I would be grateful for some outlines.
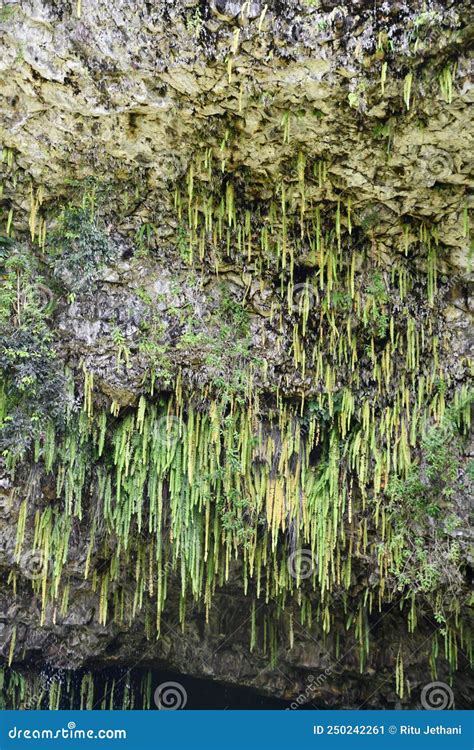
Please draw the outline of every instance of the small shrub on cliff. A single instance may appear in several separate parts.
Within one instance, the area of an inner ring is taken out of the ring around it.
[[[51,298],[50,293],[46,286],[37,283],[38,271],[33,256],[24,248],[5,238],[0,238],[0,270],[1,274],[0,297],[0,451],[20,455],[28,448],[48,419],[62,420],[65,398],[65,377],[52,345],[52,338],[46,320]]]
[[[58,227],[50,239],[49,250],[54,269],[55,276],[69,289],[74,292],[87,291],[98,277],[101,269],[108,263],[116,257],[116,250],[90,208],[69,206],[62,212]]]
[[[460,569],[461,560],[468,555],[461,555],[463,545],[467,544],[459,530],[466,526],[465,509],[474,489],[472,478],[463,454],[463,444],[458,430],[456,412],[453,408],[448,412],[440,425],[432,427],[427,433],[422,443],[419,463],[412,466],[405,479],[396,478],[391,481],[388,488],[390,503],[388,509],[392,523],[391,554],[393,561],[392,571],[398,590],[408,588],[413,592],[419,591],[436,600],[438,609],[449,606],[446,597],[458,598],[462,590],[463,578]],[[472,395],[458,408],[467,409],[473,400]]]

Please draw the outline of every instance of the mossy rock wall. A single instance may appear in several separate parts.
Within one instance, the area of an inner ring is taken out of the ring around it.
[[[57,686],[51,693],[53,708],[67,698],[68,670],[85,669],[81,702],[94,702],[89,672],[104,666],[165,666],[185,673],[255,688],[270,695],[336,707],[414,707],[423,686],[438,678],[452,684],[457,708],[466,706],[472,684],[470,507],[473,474],[470,435],[473,306],[470,245],[468,44],[472,33],[466,3],[392,4],[303,2],[116,2],[38,2],[8,3],[0,13],[2,103],[0,364],[2,369],[1,608],[6,705],[42,705],[45,667]]]

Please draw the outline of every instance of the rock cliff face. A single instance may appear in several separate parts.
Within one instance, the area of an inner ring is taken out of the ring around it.
[[[472,692],[469,582],[473,572],[469,517],[473,475],[469,438],[473,303],[469,248],[471,158],[468,2],[388,3],[276,0],[272,2],[89,0],[21,0],[0,8],[2,117],[0,359],[3,462],[0,489],[1,652],[5,661],[3,694],[6,705],[96,705],[111,688],[93,689],[100,669],[159,668],[251,688],[286,700],[338,708],[417,707],[424,686],[440,679],[458,708],[466,707]],[[118,702],[147,706],[154,683],[143,675]]]

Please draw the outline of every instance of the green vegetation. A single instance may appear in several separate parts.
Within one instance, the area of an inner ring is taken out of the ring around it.
[[[23,247],[6,237],[0,237],[0,360],[1,377],[0,392],[0,450],[17,458],[24,454],[35,438],[39,439],[51,420],[59,424],[64,423],[66,403],[64,374],[55,354],[51,333],[47,324],[47,316],[52,304],[52,294],[42,282],[34,257]]]
[[[74,292],[88,290],[96,279],[102,267],[116,258],[116,251],[90,206],[86,205],[81,207],[69,206],[64,209],[59,219],[59,225],[48,237],[48,250],[50,263],[55,275],[66,288]]]
[[[116,366],[119,371],[123,363],[128,369],[130,366],[130,351],[126,343],[126,339],[125,338],[122,331],[118,328],[114,328],[112,331],[112,339],[116,348]]]
[[[364,308],[364,312],[367,321],[369,320],[372,322],[375,335],[380,338],[384,338],[387,332],[389,323],[387,308],[389,301],[389,297],[380,273],[375,273],[371,281],[366,290],[366,305]]]
[[[203,21],[199,7],[192,12],[187,15],[186,20],[186,25],[187,31],[195,37],[198,38],[203,28]]]
[[[56,429],[50,394],[41,391],[42,378],[33,381],[11,369],[27,362],[26,347],[3,346],[6,393],[4,424],[16,421],[14,381],[27,393],[29,408],[41,401],[43,411],[33,415],[39,426],[31,459],[56,481],[57,502],[31,515],[25,500],[19,511],[16,559],[33,544],[33,551],[48,556],[52,564],[31,585],[41,601],[42,618],[49,603],[67,613],[69,538],[73,521],[87,518],[89,539],[83,574],[99,597],[98,622],[130,625],[142,611],[148,638],[159,633],[171,578],[181,580],[180,618],[184,626],[189,601],[209,611],[216,591],[238,569],[250,603],[268,602],[263,619],[252,619],[252,647],[275,656],[279,622],[288,616],[318,630],[325,643],[339,620],[341,595],[357,614],[347,617],[346,627],[358,648],[361,671],[370,660],[370,615],[395,600],[406,613],[408,630],[416,628],[416,611],[429,610],[449,643],[446,659],[454,670],[457,648],[472,649],[463,620],[462,545],[451,535],[465,524],[455,505],[465,479],[457,435],[469,427],[468,390],[454,387],[439,332],[434,308],[439,250],[436,228],[413,223],[402,232],[400,260],[388,271],[372,255],[377,211],[355,219],[350,196],[314,206],[307,198],[309,181],[324,186],[328,166],[299,152],[291,162],[295,180],[276,184],[274,197],[251,214],[241,196],[237,179],[216,180],[211,188],[199,182],[200,165],[189,170],[185,195],[175,192],[179,247],[184,263],[209,271],[238,261],[274,283],[269,320],[274,348],[286,351],[295,382],[302,383],[300,398],[286,396],[284,379],[265,380],[265,364],[253,349],[248,281],[241,287],[216,280],[209,296],[214,302],[205,320],[192,316],[190,304],[178,308],[139,289],[138,296],[146,308],[137,347],[147,364],[137,405],[125,408],[96,399],[93,372],[76,373],[74,400],[84,402],[81,414],[59,409],[67,422],[63,431]],[[77,265],[85,269],[86,287],[67,288],[87,293],[102,264],[112,257],[110,245],[90,207],[66,210],[48,246],[64,280]],[[14,254],[6,269],[3,320],[40,335],[44,352],[33,360],[54,363],[45,312],[34,308],[29,267]],[[133,354],[120,327],[112,330],[117,370],[133,366]],[[288,558],[307,549],[315,562],[309,579],[289,573]],[[352,574],[361,560],[379,561],[376,580],[362,589]],[[428,264],[426,275],[413,270],[406,259],[406,249],[415,235]],[[181,350],[191,371],[197,361],[202,382],[175,367],[175,357]],[[144,224],[137,242],[144,252],[155,234],[152,225]],[[303,237],[312,263],[303,273],[298,261]],[[16,447],[6,440],[4,455],[13,471],[17,462]],[[404,690],[402,653],[397,662],[397,689]],[[135,588],[123,583],[123,571],[133,569]],[[8,584],[15,590],[18,574],[12,570]],[[291,138],[290,120],[285,123],[285,139]],[[254,384],[266,382],[265,392]]]
[[[221,285],[221,297],[219,305],[210,321],[211,333],[203,343],[206,351],[205,363],[209,366],[211,374],[211,383],[215,391],[221,394],[223,401],[236,399],[243,404],[251,389],[252,373],[262,362],[251,353],[251,341],[249,325],[249,316],[245,306],[230,295],[225,287]]]
[[[233,297],[225,285],[221,284],[219,288],[219,302],[206,324],[206,330],[202,331],[202,322],[192,318],[186,320],[188,330],[180,337],[178,348],[191,352],[195,352],[197,357],[205,363],[209,373],[209,384],[214,392],[221,395],[223,402],[236,398],[243,404],[250,389],[252,370],[261,363],[259,359],[251,355],[251,340],[249,326],[249,315],[244,305]]]
[[[8,5],[3,5],[0,9],[0,23],[6,23],[12,19],[16,12],[18,8],[14,5],[10,4]]]
[[[130,680],[124,680],[104,669],[101,684],[97,686],[94,673],[83,670],[77,672],[51,668],[40,673],[31,671],[26,675],[14,669],[0,668],[0,710],[10,709],[45,710],[73,709],[90,710],[97,707],[103,710],[132,710],[136,707],[147,711],[153,704],[153,680],[151,671],[129,670]]]
[[[412,465],[404,479],[394,478],[388,486],[389,503],[387,507],[391,525],[390,545],[393,562],[392,572],[399,590],[409,590],[414,594],[421,592],[432,599],[435,613],[444,622],[452,612],[458,598],[463,595],[463,578],[460,574],[461,542],[453,536],[453,531],[466,525],[466,519],[459,516],[459,508],[466,507],[474,489],[472,478],[472,460],[466,465],[459,428],[463,415],[468,421],[470,408],[474,399],[472,395],[446,413],[439,425],[431,427],[423,438],[418,462]],[[442,596],[439,587],[447,583],[447,595]]]
[[[467,638],[460,620],[449,621],[444,612],[458,612],[462,602],[453,598],[453,578],[461,563],[454,545],[445,548],[453,571],[446,586],[441,570],[426,557],[433,544],[429,525],[418,541],[402,534],[406,517],[421,524],[424,514],[438,515],[432,499],[439,491],[447,504],[453,497],[454,470],[445,475],[456,442],[455,431],[470,424],[467,394],[456,399],[456,427],[441,426],[442,436],[428,429],[423,445],[428,483],[422,481],[401,447],[396,477],[388,483],[392,506],[380,507],[381,477],[394,473],[389,468],[405,428],[402,421],[399,435],[386,435],[390,442],[384,449],[375,441],[368,400],[358,409],[347,392],[331,402],[327,397],[309,405],[303,421],[296,410],[280,400],[279,407],[264,414],[228,395],[219,401],[211,400],[205,411],[182,399],[179,383],[174,397],[152,401],[142,396],[135,411],[112,417],[104,410],[95,411],[92,398],[93,381],[87,381],[83,414],[73,418],[65,438],[51,437],[38,447],[37,458],[57,478],[63,507],[47,508],[34,517],[36,549],[47,553],[53,560],[52,570],[32,584],[41,596],[44,609],[50,600],[67,609],[68,584],[62,573],[68,554],[70,519],[83,516],[85,501],[94,486],[99,500],[91,521],[93,529],[84,572],[100,595],[99,622],[131,623],[138,609],[144,608],[148,630],[153,612],[158,635],[169,576],[180,575],[182,590],[181,613],[184,622],[187,597],[211,607],[214,590],[228,579],[231,561],[237,553],[245,586],[252,597],[269,599],[283,609],[290,607],[303,622],[320,622],[324,633],[330,632],[337,609],[331,603],[343,587],[353,605],[368,613],[399,595],[408,602],[408,627],[413,627],[412,584],[428,601],[435,595],[434,608],[451,640]],[[376,554],[380,560],[379,582],[368,592],[356,593],[351,590],[353,558]],[[309,586],[289,575],[287,560],[294,543],[297,549],[309,547],[316,563]],[[361,644],[361,666],[368,658],[368,631],[361,630],[361,621],[354,620],[354,636]],[[134,568],[136,589],[122,588],[120,570]],[[91,558],[97,544],[110,561],[96,571]],[[446,507],[445,532],[459,525],[453,506]],[[17,541],[17,556],[25,551],[24,523]],[[369,516],[377,531],[369,540],[367,524]],[[416,571],[406,565],[406,546]],[[316,465],[310,459],[316,447],[320,456]],[[311,596],[311,589],[319,593],[315,601]],[[116,539],[112,549],[107,540]]]
[[[143,223],[136,232],[136,247],[138,256],[146,256],[153,241],[154,236],[156,236],[157,230],[153,223]]]
[[[415,631],[419,614],[432,616],[445,640],[445,660],[455,670],[457,649],[473,653],[467,625],[463,561],[466,557],[461,534],[467,522],[458,501],[472,490],[472,469],[464,465],[462,441],[470,425],[469,361],[461,359],[454,379],[449,342],[438,308],[443,303],[438,275],[444,258],[437,227],[410,216],[391,233],[396,250],[390,268],[377,244],[378,206],[359,214],[357,196],[331,182],[331,165],[323,156],[313,157],[298,142],[297,113],[281,108],[274,122],[284,154],[280,174],[260,201],[248,197],[245,170],[229,167],[235,133],[227,121],[190,160],[186,175],[174,192],[179,279],[204,278],[209,305],[193,315],[191,302],[175,308],[141,288],[136,294],[146,308],[133,346],[118,325],[110,331],[118,375],[134,367],[137,350],[143,379],[136,389],[136,403],[125,406],[97,391],[94,373],[76,362],[70,397],[84,408],[68,409],[64,377],[56,358],[47,319],[53,303],[39,304],[35,257],[7,237],[2,242],[1,335],[3,453],[11,473],[21,479],[19,460],[31,446],[28,462],[55,484],[55,502],[34,506],[25,498],[18,509],[15,561],[29,550],[46,556],[51,563],[31,584],[45,618],[48,605],[65,615],[70,595],[70,533],[82,522],[88,546],[81,573],[98,600],[97,622],[131,626],[140,617],[148,639],[159,637],[172,583],[178,582],[180,619],[184,628],[187,608],[202,606],[207,617],[218,589],[239,573],[252,612],[251,649],[275,658],[279,627],[291,620],[312,628],[329,649],[341,623],[358,652],[361,671],[370,661],[370,618],[392,602],[406,614],[408,631]],[[41,190],[31,188],[30,232],[62,286],[73,296],[90,293],[102,267],[117,256],[92,200],[64,209],[46,244]],[[141,265],[156,240],[156,226],[142,222],[134,238]],[[309,577],[289,571],[288,558],[306,551],[314,563]],[[452,98],[452,69],[444,67],[438,79],[446,102]],[[401,649],[396,656],[396,689],[401,696],[407,688]],[[82,704],[90,706],[95,686],[87,675],[80,687]],[[404,77],[403,100],[406,111],[413,107],[411,71]],[[391,121],[376,128],[373,139],[394,140]],[[7,580],[13,598],[21,577],[15,567]],[[15,662],[16,633],[10,635],[9,662]],[[432,670],[441,658],[434,635]],[[357,107],[363,87],[355,90],[349,103]],[[7,235],[13,232],[13,209],[8,209]],[[10,674],[9,695],[21,688]],[[257,620],[258,604],[265,602],[265,613]],[[462,218],[465,236],[469,231],[467,213]],[[50,693],[53,705],[59,705],[58,693]],[[233,34],[236,54],[240,34]]]
[[[166,341],[165,335],[167,328],[165,323],[156,309],[150,296],[146,292],[142,291],[137,294],[149,308],[147,316],[141,322],[140,338],[138,345],[138,351],[146,355],[148,363],[148,372],[145,376],[144,381],[149,383],[151,394],[154,393],[156,380],[162,389],[168,389],[172,382],[173,372],[170,341]],[[177,318],[181,313],[177,311]]]

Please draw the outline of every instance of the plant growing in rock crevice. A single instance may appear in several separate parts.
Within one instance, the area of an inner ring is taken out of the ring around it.
[[[48,235],[48,256],[54,275],[70,290],[74,292],[90,290],[93,283],[99,277],[100,271],[105,265],[117,257],[117,250],[112,242],[105,232],[93,210],[90,206],[77,207],[70,205],[63,210],[58,220],[58,225],[55,230]]]
[[[459,431],[460,414],[464,413],[467,417],[474,399],[472,394],[447,411],[440,425],[431,427],[422,440],[418,462],[413,464],[404,479],[394,477],[388,487],[389,502],[386,509],[392,526],[388,547],[392,547],[393,566],[391,571],[399,591],[421,592],[432,604],[436,614],[444,619],[453,613],[453,605],[463,593],[464,579],[460,571],[460,560],[467,557],[469,543],[467,537],[460,530],[470,523],[462,509],[467,507],[467,499],[473,494],[472,465],[464,455],[463,441]]]
[[[65,423],[65,378],[62,367],[55,353],[52,335],[47,324],[47,313],[51,298],[45,285],[38,287],[38,269],[34,257],[26,248],[4,239],[0,246],[2,250],[2,279],[0,285],[0,324],[1,414],[0,450],[13,460],[20,456],[45,429],[45,425],[50,419],[59,425]]]

